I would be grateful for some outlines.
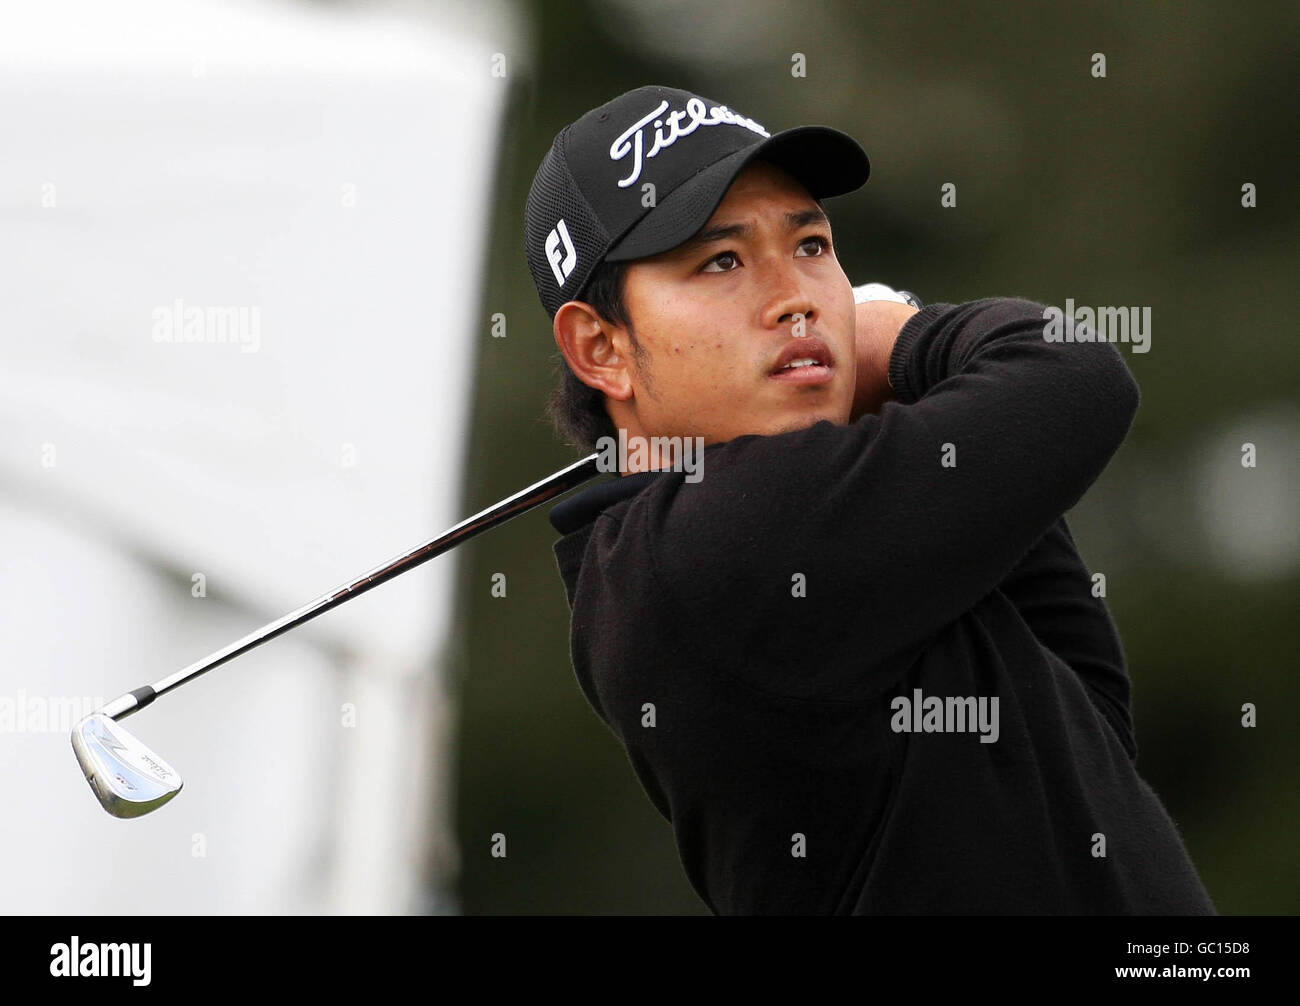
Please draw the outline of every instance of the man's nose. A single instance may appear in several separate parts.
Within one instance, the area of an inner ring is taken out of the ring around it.
[[[767,326],[798,323],[801,319],[806,325],[816,320],[817,309],[804,285],[804,278],[796,274],[794,263],[776,266],[763,277],[764,286],[768,293],[764,322]]]

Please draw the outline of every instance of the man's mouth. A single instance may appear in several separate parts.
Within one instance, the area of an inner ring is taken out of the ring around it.
[[[817,337],[790,341],[777,358],[769,375],[772,379],[795,384],[819,384],[829,381],[833,373],[833,357],[828,346]]]
[[[770,375],[772,379],[787,383],[804,384],[813,384],[824,383],[831,378],[833,371],[832,367],[819,363],[813,359],[805,358],[793,362]]]

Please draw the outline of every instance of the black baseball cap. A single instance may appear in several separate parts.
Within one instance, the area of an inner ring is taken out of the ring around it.
[[[542,304],[552,319],[562,304],[580,298],[596,266],[603,261],[628,261],[660,254],[688,240],[708,222],[736,176],[758,157],[776,163],[794,176],[816,200],[857,190],[869,178],[868,155],[849,135],[827,126],[806,125],[771,134],[760,123],[717,102],[678,88],[650,85],[633,89],[590,111],[558,133],[534,177],[525,208],[525,255]]]

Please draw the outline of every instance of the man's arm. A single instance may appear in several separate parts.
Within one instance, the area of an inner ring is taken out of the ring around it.
[[[1137,749],[1131,717],[1130,683],[1124,668],[1124,656],[1120,638],[1103,599],[1093,596],[1092,580],[1063,517],[1056,521],[998,587],[1017,609],[1042,645],[1062,659],[1092,691],[1094,700],[1115,729],[1131,759],[1136,759]]]
[[[1132,759],[1136,759],[1137,747],[1131,719],[1130,684],[1124,668],[1124,655],[1119,635],[1103,600],[1093,594],[1092,580],[1062,515],[1030,549],[998,587],[1014,606],[1041,644],[1065,662],[1091,690],[1095,702],[1114,728]],[[858,377],[853,420],[866,412],[877,412],[884,402],[894,398],[885,376],[898,331],[915,310],[902,309],[903,297],[877,283],[855,288],[858,361]]]
[[[1139,402],[1138,389],[1117,350],[1107,343],[1049,343],[1043,337],[1042,305],[1019,299],[986,299],[959,305],[931,304],[902,325],[888,368],[896,400],[844,427],[825,422],[778,436],[746,435],[706,449],[702,482],[673,484],[673,495],[654,514],[631,507],[627,519],[644,519],[642,530],[662,595],[722,659],[737,665],[795,668],[797,676],[753,683],[791,696],[845,698],[881,687],[867,671],[903,667],[921,644],[999,585],[1015,565],[1095,480],[1125,436]],[[820,680],[819,668],[798,666],[811,633],[862,654],[863,679],[850,682]],[[720,625],[711,619],[722,598],[745,614],[736,624]],[[803,577],[804,595],[791,588]]]

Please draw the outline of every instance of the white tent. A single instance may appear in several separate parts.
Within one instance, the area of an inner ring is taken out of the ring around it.
[[[489,67],[510,26],[495,12],[456,22],[295,3],[49,1],[0,13],[0,574],[0,773],[9,798],[0,825],[0,858],[14,866],[0,901],[8,913],[135,914],[455,911],[446,889],[457,864],[447,801],[451,720],[439,660],[451,636],[453,552],[169,694],[125,724],[185,776],[185,790],[163,810],[132,822],[111,818],[96,803],[71,754],[67,716],[180,668],[460,520],[462,466],[477,342],[487,327],[478,314],[493,169],[506,89]]]

